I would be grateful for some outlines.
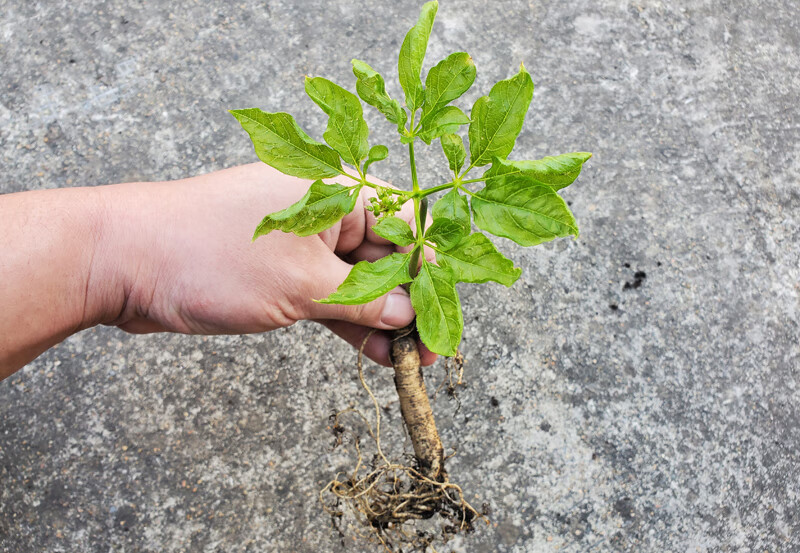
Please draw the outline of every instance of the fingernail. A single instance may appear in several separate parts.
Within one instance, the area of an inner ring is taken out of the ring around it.
[[[408,295],[401,292],[391,292],[387,298],[381,316],[381,323],[393,327],[401,327],[411,322],[414,317],[414,312]]]

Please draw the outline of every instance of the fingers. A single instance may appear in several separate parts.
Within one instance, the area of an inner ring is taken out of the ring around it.
[[[437,360],[438,356],[436,353],[432,352],[419,340],[417,340],[417,344],[420,356],[422,366],[430,366]]]
[[[368,213],[365,209],[363,190],[362,195],[356,202],[354,209],[341,220],[338,232],[334,238],[333,244],[328,243],[328,241],[323,239],[336,254],[344,256],[348,254],[358,247],[364,241],[366,229],[366,216]],[[323,231],[322,235],[327,231]]]
[[[383,296],[366,304],[354,305],[347,305],[317,304],[310,318],[333,319],[344,321],[370,328],[385,329],[396,329],[407,325],[414,319],[415,315],[408,295],[403,289],[399,287]]]
[[[375,261],[396,252],[397,251],[394,245],[383,245],[365,241],[345,257],[346,260],[354,264],[360,261],[365,260],[371,262]]]
[[[341,222],[340,230],[336,238],[334,250],[338,255],[345,255],[349,254],[364,242],[382,245],[391,245],[391,242],[375,234],[372,228],[376,223],[377,219],[374,214],[366,209],[370,205],[370,198],[377,197],[376,190],[365,186],[361,191],[353,211],[344,217]],[[415,227],[413,201],[407,201],[395,215],[405,221],[414,229]],[[369,176],[369,181],[375,184],[389,188],[395,188],[389,184],[379,179]]]
[[[358,350],[361,346],[364,339],[371,329],[345,321],[331,320],[317,320]],[[364,355],[378,364],[388,367],[392,366],[389,356],[389,352],[391,341],[389,331],[378,331],[371,336],[364,348]],[[419,340],[418,345],[422,366],[431,366],[439,356],[431,352]]]
[[[344,321],[336,320],[319,320],[318,322],[322,324],[357,349],[361,348],[364,339],[371,330],[369,328]],[[370,338],[364,348],[364,355],[378,364],[388,367],[392,366],[389,356],[390,339],[387,331],[377,331]]]
[[[387,329],[399,328],[408,324],[413,320],[415,315],[407,292],[398,287],[388,293],[368,303],[357,305],[347,305],[325,304],[309,301],[305,302],[303,318],[316,319],[333,319],[346,321],[370,328]],[[353,267],[330,252],[324,252],[324,259],[319,260],[321,265],[307,272],[308,278],[305,285],[308,291],[307,297],[318,299],[326,297],[335,290],[346,278]]]

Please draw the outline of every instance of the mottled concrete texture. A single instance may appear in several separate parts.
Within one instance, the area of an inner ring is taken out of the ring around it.
[[[475,88],[458,104],[466,107],[524,60],[538,87],[513,158],[522,159],[582,149],[596,154],[577,183],[565,192],[582,227],[582,237],[525,250],[505,240],[498,243],[525,271],[515,287],[464,285],[466,378],[460,409],[444,396],[435,401],[444,443],[460,450],[449,466],[453,478],[492,508],[492,525],[452,545],[461,552],[800,552],[800,345],[800,5],[795,1],[443,1],[428,56],[433,62],[458,49],[471,52],[479,70]],[[325,429],[330,412],[360,400],[350,347],[310,323],[266,335],[229,337],[131,336],[103,327],[70,338],[0,385],[0,552],[374,551],[339,538],[316,503],[317,490],[345,463]],[[0,192],[188,176],[255,160],[248,139],[226,108],[255,106],[292,112],[319,139],[324,116],[302,92],[304,74],[323,75],[354,88],[348,61],[354,56],[393,76],[401,37],[414,20],[419,3],[368,0],[200,2],[31,2],[0,0]],[[399,148],[375,173],[399,183],[407,181],[406,157]],[[426,183],[443,179],[443,158],[437,146],[420,154]],[[383,404],[394,394],[388,372],[371,367],[368,372]],[[370,110],[372,136],[389,137],[392,129]],[[400,437],[395,403],[387,419]]]

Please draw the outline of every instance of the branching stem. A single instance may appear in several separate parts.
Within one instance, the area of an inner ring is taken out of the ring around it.
[[[446,190],[455,186],[460,186],[464,184],[468,184],[478,182],[482,182],[486,180],[483,178],[474,178],[476,179],[462,180],[455,180],[439,185],[429,188],[421,190],[420,194],[424,197],[440,191]]]

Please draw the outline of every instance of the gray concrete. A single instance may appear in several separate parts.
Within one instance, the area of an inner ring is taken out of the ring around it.
[[[435,402],[445,444],[460,447],[450,472],[474,496],[492,506],[492,525],[455,544],[455,551],[516,552],[613,552],[800,551],[800,390],[800,285],[800,7],[794,0],[601,2],[538,0],[531,2],[443,2],[429,52],[431,61],[461,48],[475,57],[479,76],[463,107],[525,61],[537,84],[534,103],[513,156],[520,159],[582,149],[596,153],[578,183],[565,192],[582,227],[582,237],[525,250],[503,240],[501,247],[524,267],[523,278],[509,291],[497,285],[460,287],[466,314],[467,381],[460,411],[445,397]],[[310,323],[266,335],[216,338],[173,336],[132,337],[107,327],[85,331],[52,350],[0,385],[0,552],[374,551],[340,541],[316,503],[316,492],[346,460],[331,450],[326,417],[358,396],[351,349]],[[178,178],[255,160],[247,137],[225,109],[250,106],[290,111],[318,138],[324,128],[323,116],[302,93],[302,74],[323,75],[353,88],[348,60],[357,56],[392,75],[401,37],[414,20],[417,2],[338,1],[292,2],[30,2],[0,0],[0,192],[125,181]],[[376,174],[403,184],[407,179],[403,152],[394,149],[391,163],[376,166]],[[444,177],[438,147],[420,155],[427,183]],[[393,398],[388,372],[372,368],[369,375],[384,404]],[[390,126],[369,115],[374,137],[389,137]]]

